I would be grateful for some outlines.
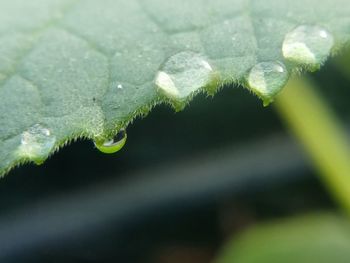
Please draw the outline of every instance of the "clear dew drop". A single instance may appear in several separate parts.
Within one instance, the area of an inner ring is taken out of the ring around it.
[[[159,70],[155,79],[155,83],[159,92],[160,92],[172,100],[182,101],[201,88],[208,86],[214,78],[213,69],[207,60],[197,53],[186,51],[175,54],[172,56],[165,62],[160,70]]]
[[[246,78],[247,83],[250,89],[263,100],[264,106],[269,105],[273,101],[275,96],[279,93],[286,83],[289,77],[288,71],[285,66],[281,63],[277,61],[268,61],[266,62],[262,62],[257,64],[251,69]]]
[[[43,163],[47,158],[54,147],[56,142],[56,136],[52,135],[51,131],[40,124],[36,124],[21,134],[21,142],[19,147],[17,151],[18,155],[24,158],[28,158],[34,162],[39,165]]]
[[[94,143],[97,149],[102,152],[108,154],[112,154],[117,152],[121,150],[124,146],[126,142],[127,138],[127,134],[125,130],[121,130],[121,131],[117,133],[117,135],[112,138],[108,139],[104,141],[95,141]]]
[[[285,37],[282,48],[283,55],[286,59],[299,64],[304,65],[310,66],[316,69],[326,60],[329,55],[334,44],[334,39],[331,33],[330,33],[325,29],[319,26],[302,25],[289,32]]]

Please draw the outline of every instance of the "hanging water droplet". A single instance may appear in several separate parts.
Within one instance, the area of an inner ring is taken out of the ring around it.
[[[121,131],[117,133],[117,135],[110,139],[103,141],[95,141],[94,143],[97,149],[98,149],[102,152],[108,154],[112,154],[117,152],[121,150],[124,146],[126,142],[127,138],[127,134],[125,130],[121,130]]]
[[[31,127],[26,131],[22,133],[21,138],[21,143],[19,147],[17,152],[21,157],[28,158],[34,162],[39,165],[43,163],[47,158],[54,147],[56,142],[56,137],[51,134],[50,130],[46,128],[39,124],[35,124],[35,125]]]
[[[286,83],[288,79],[289,75],[287,70],[285,66],[281,63],[276,61],[270,61],[266,62],[262,62],[255,65],[250,71],[246,78],[247,83],[250,89],[262,99],[265,106],[269,105],[274,99],[274,98],[280,91]]]
[[[159,91],[172,100],[182,101],[201,88],[208,86],[214,77],[213,70],[207,60],[197,53],[187,51],[185,52],[181,52],[169,58],[165,63],[157,74],[155,81],[155,83]]]
[[[334,38],[328,31],[321,27],[317,26],[304,25],[296,28],[292,31],[287,34],[284,40],[282,48],[283,56],[287,59],[291,61],[299,64],[311,66],[313,68],[317,69],[327,59],[334,44]]]

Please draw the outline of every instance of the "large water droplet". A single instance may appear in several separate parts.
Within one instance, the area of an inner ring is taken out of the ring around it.
[[[313,68],[317,69],[327,59],[334,44],[334,38],[328,31],[321,27],[308,25],[304,25],[296,28],[292,31],[287,34],[284,40],[282,48],[283,55],[286,59],[299,64],[311,66]]]
[[[187,51],[178,53],[170,57],[163,65],[157,74],[155,81],[155,83],[159,91],[172,100],[182,101],[195,92],[203,87],[209,86],[214,77],[213,70],[207,60],[197,53]]]
[[[47,158],[54,147],[56,142],[56,137],[51,134],[50,130],[46,128],[39,124],[35,124],[35,125],[31,127],[26,131],[22,133],[21,138],[21,143],[18,149],[17,153],[24,158],[28,158],[34,162],[39,165],[43,163]]]
[[[121,131],[117,133],[117,135],[110,139],[103,141],[95,141],[94,143],[97,149],[98,149],[102,152],[108,154],[112,154],[117,152],[121,150],[124,146],[126,142],[127,138],[127,134],[125,130],[121,130]]]
[[[250,71],[246,78],[249,88],[263,100],[264,106],[269,105],[273,101],[275,96],[277,95],[287,82],[289,76],[288,72],[286,68],[282,63],[275,61],[270,61],[266,62],[262,62],[255,65]]]

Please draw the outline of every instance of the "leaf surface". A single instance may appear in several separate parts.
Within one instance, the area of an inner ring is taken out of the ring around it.
[[[0,5],[0,174],[4,174],[16,165],[29,161],[40,164],[52,153],[71,140],[84,137],[99,141],[107,140],[127,125],[137,116],[147,114],[152,107],[159,103],[168,102],[180,110],[197,92],[206,91],[212,95],[222,84],[239,83],[250,88],[268,104],[284,85],[291,73],[302,68],[315,70],[324,62],[330,53],[339,50],[350,38],[350,6],[347,0],[265,0],[189,0],[166,1],[156,0],[1,0]]]

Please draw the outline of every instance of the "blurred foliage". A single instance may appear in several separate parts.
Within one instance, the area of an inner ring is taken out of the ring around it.
[[[322,263],[344,263],[349,262],[350,254],[350,224],[347,218],[342,217],[330,214],[315,214],[298,218],[281,220],[279,221],[255,226],[238,238],[227,244],[222,254],[216,263],[273,263],[277,262],[290,263],[309,263],[313,262]]]

